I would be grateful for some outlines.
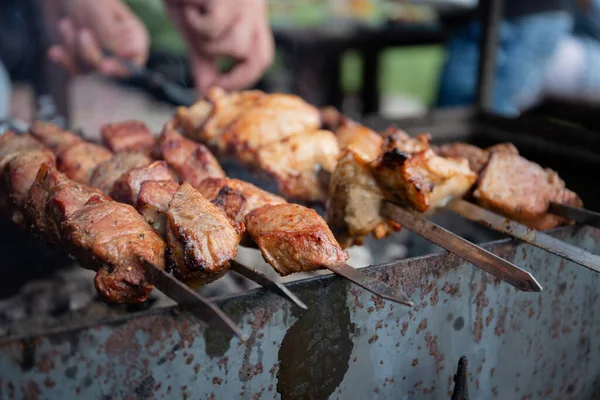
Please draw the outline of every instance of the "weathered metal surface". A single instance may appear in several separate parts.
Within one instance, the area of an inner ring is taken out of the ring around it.
[[[305,312],[275,294],[262,291],[218,302],[250,338],[246,344],[216,331],[208,331],[186,313],[169,308],[121,320],[0,342],[0,398],[34,399],[99,398],[164,398],[217,399],[244,398],[436,399],[451,398],[453,378],[459,358],[465,354],[469,360],[469,399],[589,399],[598,387],[600,347],[600,303],[597,274],[527,244],[505,241],[486,247],[533,272],[545,289],[542,293],[522,293],[452,255],[437,255],[403,261],[365,271],[405,291],[417,305],[412,309],[383,300],[334,276],[316,278],[293,285],[293,290],[310,308]],[[554,235],[594,253],[600,253],[600,230],[571,228],[558,231]]]

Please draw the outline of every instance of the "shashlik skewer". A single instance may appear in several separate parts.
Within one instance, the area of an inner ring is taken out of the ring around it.
[[[150,160],[141,153],[125,152],[114,154],[111,158],[96,166],[91,174],[90,183],[94,184],[117,200],[135,205],[142,185],[151,183],[160,184],[170,183],[173,190],[165,200],[167,206],[162,212],[173,220],[168,224],[164,223],[160,227],[150,223],[168,243],[167,256],[168,263],[181,278],[187,278],[188,283],[199,284],[214,280],[227,272],[230,262],[236,255],[239,232],[236,226],[227,227],[230,221],[193,189],[184,185],[179,186],[174,179],[174,174],[169,170],[164,161],[160,161],[149,164]],[[149,131],[144,135],[139,135],[141,125],[125,122],[122,127],[117,123],[108,126],[122,135],[111,135],[112,147],[127,149],[122,143],[139,148],[135,141],[141,141],[148,148],[146,137],[152,135]],[[235,271],[270,288],[279,294],[289,298],[302,308],[307,308],[296,296],[280,285],[240,264],[235,262]],[[60,143],[62,136],[69,142],[73,141],[72,134],[64,132],[49,124],[34,123],[33,130],[42,140],[51,143]],[[229,242],[230,248],[223,248],[219,259],[207,259],[206,255],[215,255],[215,246],[206,247],[207,240],[222,244]],[[207,233],[201,229],[210,219],[220,217],[221,228]],[[188,190],[182,201],[176,201],[169,206],[178,191]],[[168,149],[177,151],[177,147],[168,141],[162,144]],[[156,198],[156,192],[143,192],[146,199]],[[196,225],[189,219],[193,217],[197,219],[201,219],[204,225]],[[191,171],[193,164],[187,166],[184,171],[190,171],[195,175],[198,171]],[[195,198],[201,204],[194,204],[190,198]],[[190,273],[188,265],[198,269]],[[69,159],[72,163],[77,164],[77,159]],[[216,236],[229,235],[221,240]],[[191,155],[194,161],[199,159],[194,156],[197,152]],[[202,244],[199,249],[195,247],[198,243]],[[133,126],[133,130],[122,129]],[[213,168],[205,173],[216,170]]]
[[[429,137],[424,135],[413,139],[399,131],[391,131],[384,137],[360,125],[341,117],[337,112],[329,113],[325,112],[322,119],[335,128],[339,145],[343,150],[340,158],[330,177],[327,216],[329,223],[343,247],[362,242],[363,238],[371,232],[379,238],[389,235],[402,224],[398,213],[393,213],[394,221],[381,212],[384,199],[390,200],[421,211],[450,197],[463,195],[477,179],[477,175],[470,170],[466,159],[445,159],[436,155],[429,147]],[[188,136],[206,142],[223,154],[238,157],[243,164],[267,169],[261,161],[260,154],[279,143],[295,138],[299,141],[320,127],[306,126],[291,133],[289,126],[278,126],[264,119],[266,98],[275,102],[280,95],[271,95],[241,92],[228,95],[218,89],[214,89],[209,93],[207,101],[201,101],[189,108],[180,108],[176,119]],[[460,243],[462,247],[467,246],[480,257],[469,257],[479,267],[487,271],[494,270],[496,276],[507,277],[509,283],[518,282],[517,287],[532,287],[527,282],[535,282],[527,273],[497,257],[492,257],[476,245],[457,238],[446,243]],[[270,142],[245,142],[244,157],[240,157],[240,151],[230,151],[226,143],[234,139],[239,140],[255,131],[258,126],[269,132]],[[308,157],[300,158],[291,151],[286,155],[304,168],[294,168],[297,179],[303,180],[302,169],[318,170],[321,166]],[[296,98],[299,115],[310,114],[308,105]],[[255,124],[247,131],[242,130],[240,121],[247,121],[252,115]],[[313,146],[304,152],[315,154],[318,147]],[[277,115],[279,109],[273,106],[269,113]],[[289,160],[282,163],[284,167],[291,164]],[[245,99],[242,107],[237,101],[241,99]],[[446,237],[454,234],[444,231]],[[335,152],[331,152],[331,157],[335,158]],[[285,158],[283,152],[278,159]],[[216,124],[220,129],[214,130]]]
[[[258,246],[268,262],[281,274],[335,267],[335,272],[343,276],[351,274],[352,280],[357,282],[363,287],[383,297],[408,305],[412,304],[404,294],[378,282],[373,288],[373,280],[366,275],[358,274],[350,267],[344,264],[348,255],[340,248],[326,224],[314,211],[298,205],[294,211],[302,212],[309,224],[285,227],[287,220],[294,217],[294,213],[284,211],[283,199],[278,209],[280,220],[271,219],[272,231],[267,234],[289,238],[284,244],[262,239],[268,235],[258,227],[249,230],[249,235]],[[224,175],[211,153],[201,145],[184,138],[167,122],[157,144],[161,155],[183,180],[194,182],[199,189],[204,178]],[[141,186],[138,201],[138,208],[155,216],[164,216],[168,200],[167,222],[157,222],[167,227],[167,241],[176,236],[176,231],[169,232],[169,228],[177,214],[172,213],[173,204],[168,193],[156,197],[153,191],[148,191],[150,198],[144,198],[144,187],[152,184],[145,181]],[[244,193],[239,193],[238,200],[245,201],[261,191],[266,198],[267,193],[249,184],[242,185]],[[187,267],[190,263],[174,263],[180,267],[174,271],[182,278],[196,279]],[[215,202],[226,210],[231,208],[230,199],[218,198]],[[268,254],[284,249],[288,252],[283,257],[267,258]],[[190,186],[184,199],[189,200],[194,191]],[[302,255],[308,248],[314,253],[309,257]],[[261,209],[247,208],[247,212],[260,213]],[[190,202],[183,201],[178,209],[184,209]],[[301,265],[297,262],[298,258],[303,259],[308,263]],[[206,225],[208,218],[196,218]],[[168,254],[171,255],[175,246],[169,246]],[[215,225],[223,228],[225,222],[221,221]],[[216,240],[217,243],[226,243],[225,240]],[[106,168],[107,172],[118,168]],[[238,221],[239,225],[243,227],[243,221]],[[208,268],[203,268],[203,273],[207,272]],[[184,189],[182,184],[177,191]],[[168,184],[162,188],[168,190]],[[209,202],[205,207],[213,206]],[[218,213],[210,213],[214,217]],[[179,257],[180,261],[186,258]]]
[[[578,207],[571,206],[554,202],[550,202],[549,212],[560,217],[598,228],[600,228],[600,213],[592,211]]]

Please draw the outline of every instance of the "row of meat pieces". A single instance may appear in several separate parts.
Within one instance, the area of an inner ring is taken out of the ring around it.
[[[430,145],[430,136],[426,134],[410,137],[400,130],[391,128],[380,134],[352,121],[330,107],[320,111],[295,96],[284,94],[268,94],[258,91],[235,92],[228,94],[219,89],[212,89],[205,98],[191,107],[179,109],[175,121],[185,135],[214,149],[221,156],[234,158],[275,178],[281,194],[289,198],[298,198],[304,201],[327,203],[327,221],[343,247],[361,243],[366,235],[372,233],[379,238],[386,236],[400,227],[379,215],[381,201],[385,199],[418,212],[433,212],[455,197],[469,197],[484,207],[537,229],[549,229],[568,222],[547,212],[550,201],[579,206],[583,204],[576,194],[568,190],[557,174],[521,157],[513,144],[501,144],[485,150],[461,142],[435,148]]]
[[[181,279],[196,285],[216,279],[227,271],[229,261],[235,257],[240,240],[257,245],[268,262],[281,274],[324,268],[327,264],[345,262],[347,255],[336,242],[326,224],[314,211],[301,206],[288,203],[247,183],[226,178],[217,162],[207,149],[182,137],[168,123],[157,142],[147,141],[146,151],[114,153],[102,146],[84,141],[75,134],[61,130],[51,124],[35,123],[29,136],[9,133],[0,138],[0,169],[2,173],[2,211],[10,211],[15,222],[28,228],[47,242],[66,247],[82,265],[98,271],[95,281],[98,291],[106,300],[114,302],[142,302],[152,289],[144,277],[141,259],[145,258],[161,267],[167,266]],[[129,150],[143,142],[133,122],[128,129],[122,129],[125,124],[109,126],[103,132],[105,143],[117,150]],[[166,161],[153,161],[149,156],[158,154]],[[115,128],[122,134],[112,136],[105,134]],[[118,147],[127,142],[130,148]]]

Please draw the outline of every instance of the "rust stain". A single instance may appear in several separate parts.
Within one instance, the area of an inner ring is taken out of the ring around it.
[[[402,323],[402,327],[401,332],[400,332],[402,336],[406,336],[405,335],[408,329],[409,324],[406,321]]]
[[[481,341],[483,328],[483,312],[484,308],[488,306],[489,302],[487,298],[486,293],[487,282],[485,278],[481,282],[481,286],[475,298],[476,308],[476,316],[474,324],[473,331],[474,341],[478,343]]]
[[[375,342],[379,339],[378,335],[375,335],[371,337],[368,341],[369,344],[371,344]]]
[[[436,372],[439,373],[444,368],[443,364],[444,356],[439,351],[437,342],[438,338],[437,336],[432,336],[431,332],[427,332],[425,338],[426,344],[429,351],[429,355],[436,361]]]
[[[427,319],[423,319],[419,324],[416,330],[416,334],[418,334],[422,331],[426,329],[427,329]]]
[[[220,385],[222,384],[223,380],[223,379],[218,377],[214,377],[213,376],[212,381],[213,386]]]
[[[505,332],[505,324],[506,316],[508,312],[508,308],[507,307],[503,307],[498,316],[498,317],[495,328],[495,334],[498,336],[502,336]]]
[[[415,358],[411,361],[413,362],[411,363],[413,367],[417,366],[418,364],[418,360],[419,359]]]
[[[490,307],[488,315],[486,318],[485,322],[486,326],[489,326],[493,318],[494,314],[494,309]]]

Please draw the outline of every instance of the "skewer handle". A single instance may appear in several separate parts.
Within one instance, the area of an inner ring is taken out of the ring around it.
[[[213,324],[227,332],[231,333],[239,337],[242,341],[246,341],[248,338],[230,318],[219,308],[214,303],[195,292],[174,277],[147,260],[143,259],[144,263],[145,274],[148,280],[162,292],[180,305],[184,307],[195,316],[209,324]]]
[[[382,282],[367,275],[346,264],[334,264],[336,265],[326,266],[326,268],[371,292],[383,298],[412,307],[413,303],[406,295]]]
[[[567,219],[591,226],[598,228],[600,228],[600,213],[592,211],[582,208],[570,206],[553,202],[550,202],[549,212]]]
[[[272,280],[265,275],[242,264],[234,260],[230,262],[232,270],[246,278],[251,280],[265,288],[274,292],[290,300],[303,309],[308,309],[308,307],[295,295],[283,285]]]
[[[596,272],[600,272],[600,257],[577,247],[571,245],[542,232],[537,231],[468,202],[460,199],[456,199],[449,203],[446,208],[470,220],[528,243],[573,262],[588,268]]]
[[[540,292],[543,288],[530,273],[507,261],[428,220],[421,215],[414,212],[405,210],[393,204],[386,202],[382,210],[385,215],[417,234],[445,249],[472,263],[479,268],[523,291]]]

